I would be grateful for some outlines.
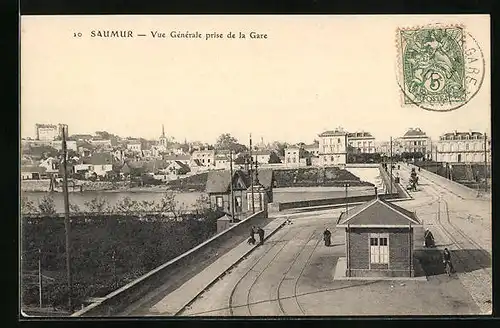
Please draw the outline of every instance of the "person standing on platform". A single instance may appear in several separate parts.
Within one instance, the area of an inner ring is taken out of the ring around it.
[[[331,244],[331,232],[327,229],[326,228],[323,234],[324,236],[324,240],[325,246],[329,247]]]
[[[259,245],[263,245],[264,239],[264,231],[260,226],[257,230],[257,232],[259,236]]]

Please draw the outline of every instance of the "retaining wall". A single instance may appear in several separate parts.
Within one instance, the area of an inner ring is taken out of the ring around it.
[[[457,182],[453,181],[424,169],[421,170],[418,174],[443,187],[460,196],[464,198],[476,198],[478,194],[477,190],[472,189],[465,186]],[[418,167],[414,167],[418,170]]]
[[[226,230],[219,233],[213,237],[185,253],[153,270],[141,277],[119,289],[105,296],[101,300],[90,305],[71,315],[76,317],[81,316],[90,317],[109,316],[118,315],[126,309],[132,304],[138,301],[165,283],[181,270],[189,271],[190,265],[206,259],[207,256],[212,256],[211,250],[220,246],[234,236],[240,236],[245,240],[252,225],[263,225],[268,223],[267,211],[260,211],[235,224]],[[220,256],[223,254],[219,254],[215,256]]]

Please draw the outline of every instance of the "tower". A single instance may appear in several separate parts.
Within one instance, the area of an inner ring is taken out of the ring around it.
[[[160,146],[165,148],[166,150],[167,146],[167,139],[165,135],[164,126],[162,123],[162,133],[159,139],[159,144]]]

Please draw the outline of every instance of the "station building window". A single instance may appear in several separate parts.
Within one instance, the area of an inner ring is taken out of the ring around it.
[[[370,234],[370,262],[374,264],[389,264],[389,255],[388,234]]]

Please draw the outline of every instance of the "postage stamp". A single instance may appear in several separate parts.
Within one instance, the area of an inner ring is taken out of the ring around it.
[[[481,49],[475,39],[460,25],[447,26],[437,25],[399,29],[397,33],[398,53],[397,67],[398,75],[398,83],[402,91],[402,106],[417,106],[426,110],[439,111],[449,111],[454,110],[468,103],[477,93],[481,87],[484,77],[485,63]]]

